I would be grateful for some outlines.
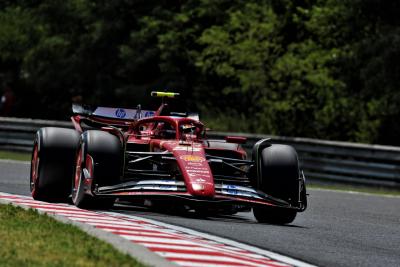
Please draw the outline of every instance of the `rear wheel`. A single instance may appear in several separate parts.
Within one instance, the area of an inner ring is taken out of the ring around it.
[[[299,190],[300,180],[299,166],[297,154],[293,147],[285,145],[279,145],[275,144],[264,148],[261,152],[259,160],[260,173],[261,177],[258,177],[257,188],[270,196],[286,201],[293,206],[297,206],[299,202]],[[254,217],[261,223],[285,224],[290,223],[296,218],[297,211],[293,209],[269,206],[257,206],[253,208]]]
[[[95,186],[105,186],[115,184],[119,182],[120,172],[122,164],[122,145],[117,137],[107,132],[96,130],[90,130],[83,133],[80,140],[80,145],[76,157],[75,172],[72,181],[72,200],[75,205],[80,208],[103,209],[111,208],[115,202],[115,198],[104,198],[93,196],[93,190]]]
[[[51,127],[46,127],[38,130],[35,137],[31,161],[30,182],[30,189],[32,197],[36,200],[49,201],[57,201],[66,202],[70,194],[71,181],[70,178],[73,173],[73,169],[75,153],[79,140],[79,135],[75,130],[71,129]]]

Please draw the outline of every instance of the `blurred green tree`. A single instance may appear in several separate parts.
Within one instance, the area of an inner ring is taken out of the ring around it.
[[[394,0],[262,0],[258,1],[198,0],[136,0],[95,1],[91,0],[3,0],[0,4],[0,79],[11,82],[18,101],[15,115],[64,119],[68,118],[71,99],[79,94],[86,103],[98,105],[117,105],[129,107],[139,104],[150,105],[149,94],[151,90],[175,90],[181,93],[186,106],[200,110],[205,121],[216,130],[240,131],[388,144],[399,144],[400,127],[397,121],[400,115],[399,99],[400,39],[400,4]]]

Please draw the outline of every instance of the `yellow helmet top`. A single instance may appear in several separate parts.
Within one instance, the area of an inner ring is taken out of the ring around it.
[[[152,97],[163,97],[174,98],[179,96],[180,95],[179,93],[171,92],[164,92],[156,91],[152,91],[151,94]]]

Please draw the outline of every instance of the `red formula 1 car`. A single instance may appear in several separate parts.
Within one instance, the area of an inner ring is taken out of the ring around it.
[[[42,128],[37,132],[33,148],[30,179],[31,192],[34,199],[49,201],[66,201],[72,195],[72,201],[76,206],[84,208],[110,208],[116,200],[141,202],[147,204],[180,207],[193,211],[231,213],[252,208],[256,219],[260,222],[283,224],[293,222],[297,213],[306,210],[307,202],[304,174],[299,170],[298,158],[295,150],[288,145],[271,144],[268,139],[261,140],[253,146],[251,160],[240,145],[247,140],[242,137],[227,137],[223,140],[210,140],[206,138],[206,129],[195,114],[179,113],[170,112],[164,98],[175,97],[177,93],[152,92],[153,96],[162,96],[164,101],[157,111],[142,110],[139,105],[137,109],[107,108],[100,107],[92,109],[77,105],[73,106],[74,115],[72,119],[75,129],[50,127]]]

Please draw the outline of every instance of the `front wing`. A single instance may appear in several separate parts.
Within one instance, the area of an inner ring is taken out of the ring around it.
[[[108,186],[96,188],[93,193],[95,196],[102,197],[116,197],[121,200],[140,199],[172,199],[172,200],[184,203],[192,203],[208,205],[215,205],[226,204],[251,206],[262,205],[272,206],[293,209],[299,211],[303,211],[304,209],[301,204],[297,207],[292,205],[284,200],[278,199],[258,191],[250,187],[239,186],[235,185],[215,185],[215,189],[216,195],[212,198],[201,198],[193,196],[187,192],[183,181],[167,180],[145,180],[147,181],[127,182],[112,186]]]

